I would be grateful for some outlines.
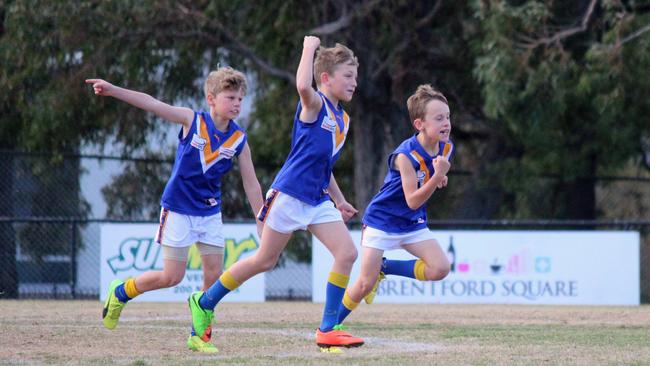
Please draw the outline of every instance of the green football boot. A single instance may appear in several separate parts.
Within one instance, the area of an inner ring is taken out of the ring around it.
[[[122,309],[125,307],[126,303],[120,302],[115,293],[115,288],[124,283],[125,282],[117,279],[111,282],[109,286],[109,290],[104,306],[102,315],[103,317],[103,322],[104,326],[108,329],[113,329],[117,326]]]
[[[187,345],[190,350],[198,352],[207,353],[217,353],[218,349],[210,342],[205,342],[198,336],[190,336],[187,341]]]
[[[214,311],[204,309],[199,305],[199,301],[204,291],[199,291],[191,294],[188,300],[190,310],[192,318],[192,327],[196,335],[204,342],[209,342],[211,337],[212,328],[211,326],[214,315]]]

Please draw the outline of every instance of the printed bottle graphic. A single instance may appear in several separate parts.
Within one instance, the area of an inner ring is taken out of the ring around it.
[[[453,236],[450,236],[450,243],[447,251],[447,255],[450,265],[450,272],[455,272],[455,268],[456,256],[455,249],[453,243]]]
[[[503,266],[504,265],[499,264],[497,258],[495,258],[494,261],[494,263],[490,265],[490,268],[493,274],[499,274]]]

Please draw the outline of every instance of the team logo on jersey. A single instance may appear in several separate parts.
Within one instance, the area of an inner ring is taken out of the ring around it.
[[[425,221],[421,216],[419,219],[418,217],[417,223],[420,224],[425,222]]]
[[[335,132],[337,126],[336,121],[332,120],[329,116],[325,115],[323,118],[323,121],[320,127],[326,130],[331,132]]]
[[[201,151],[203,151],[206,144],[206,140],[195,133],[192,138],[191,145],[191,146],[200,150]]]

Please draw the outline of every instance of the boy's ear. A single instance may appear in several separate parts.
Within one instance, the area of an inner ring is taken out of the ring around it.
[[[325,84],[329,82],[329,74],[326,72],[324,72],[320,74],[320,83],[321,85]]]
[[[416,130],[420,131],[420,130],[422,126],[422,120],[419,118],[418,118],[413,121],[413,126]]]
[[[206,100],[208,103],[208,105],[213,105],[215,97],[214,96],[210,91],[206,96]]]

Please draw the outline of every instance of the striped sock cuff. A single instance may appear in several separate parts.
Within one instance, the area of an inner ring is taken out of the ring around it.
[[[355,309],[359,304],[359,302],[356,302],[350,298],[347,291],[346,291],[342,300],[342,304],[349,310],[351,311]]]
[[[420,259],[419,259],[415,262],[414,269],[414,274],[415,278],[421,281],[426,281],[425,272],[425,268],[426,266],[424,262]]]
[[[334,285],[341,288],[346,288],[349,282],[349,276],[347,275],[342,274],[334,272],[330,272],[328,278],[328,282],[333,284]]]
[[[125,292],[128,297],[132,299],[141,294],[137,289],[135,284],[135,280],[134,278],[130,278],[128,279],[127,279],[124,285]]]
[[[241,283],[239,283],[234,279],[229,271],[225,271],[221,276],[219,280],[224,287],[229,290],[232,291],[239,287]]]

